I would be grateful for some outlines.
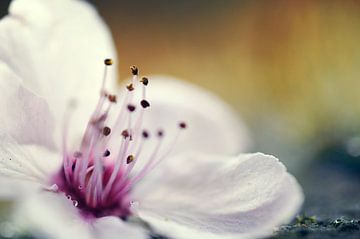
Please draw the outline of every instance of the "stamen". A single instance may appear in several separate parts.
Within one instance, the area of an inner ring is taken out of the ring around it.
[[[80,161],[80,163],[76,164],[75,175],[75,182],[80,182],[78,183],[82,186],[86,185],[85,184],[87,173],[86,171],[89,165],[91,154],[92,156],[92,152],[96,145],[99,137],[100,133],[99,131],[94,131],[96,132],[92,135],[91,140],[89,145],[86,149],[85,151],[83,160]]]
[[[149,131],[143,130],[142,134],[143,138],[148,138],[150,136],[148,132]]]
[[[158,130],[157,135],[159,138],[163,137],[164,134],[163,130]]]
[[[129,164],[135,160],[135,157],[133,155],[129,155],[127,158],[126,163]]]
[[[104,62],[104,64],[108,66],[113,64],[113,63],[112,59],[105,59]]]
[[[103,155],[105,157],[106,157],[110,156],[110,152],[107,148]]]
[[[141,100],[141,102],[140,103],[143,108],[146,108],[150,106],[150,103],[146,100]]]
[[[135,66],[131,66],[130,68],[133,75],[135,76],[136,75],[137,77],[138,73],[138,68]]]
[[[127,180],[130,173],[134,167],[137,161],[132,161],[134,162],[130,164],[126,169],[125,174],[124,172],[123,178],[119,183],[119,185],[122,185],[125,180],[126,182],[126,178]],[[137,149],[135,154],[135,156],[136,154],[139,159],[139,157],[141,154],[144,143],[146,138],[144,136],[144,140],[141,140],[140,144]],[[147,136],[149,134],[145,131],[143,131],[143,133],[146,132]]]
[[[157,134],[159,138],[158,144],[155,147],[155,148],[148,161],[141,171],[131,180],[132,182],[131,184],[133,185],[146,175],[152,167],[157,157],[159,151],[161,147],[163,140],[161,140],[164,134],[162,130],[158,130]]]
[[[136,108],[134,105],[130,104],[127,106],[127,108],[130,112],[134,112]]]
[[[134,89],[134,87],[132,83],[131,83],[125,87],[130,91],[133,91]]]
[[[141,77],[143,78],[139,81],[143,83],[143,85],[147,86],[149,82],[148,78],[146,77]]]
[[[113,169],[110,177],[105,187],[102,197],[105,198],[110,192],[112,188],[113,184],[117,177],[119,172],[123,165],[123,163],[126,153],[129,140],[122,140],[122,142],[114,165],[114,169]]]
[[[117,99],[116,95],[108,95],[108,100],[112,103],[117,103]]]
[[[169,149],[160,157],[157,156],[161,145],[162,140],[160,140],[158,145],[155,149],[149,160],[142,170],[133,178],[132,178],[131,182],[129,186],[126,186],[129,188],[143,178],[158,165],[162,162],[173,149],[174,145],[175,146],[179,136],[179,131],[177,135],[175,137]],[[186,123],[184,122],[180,122],[182,123],[179,123],[180,130],[184,129],[186,128]],[[157,134],[159,138],[162,138],[164,134],[162,130],[158,130]]]
[[[111,131],[111,129],[110,128],[106,126],[106,127],[103,128],[102,132],[104,136],[106,136],[110,135]]]
[[[145,108],[150,106],[150,104],[145,100],[146,98],[146,89],[145,85],[143,85],[142,94],[142,98],[144,101],[145,102],[140,102],[140,105],[142,105],[142,109],[138,115],[136,122],[131,131],[135,138],[141,137],[142,132],[141,130],[143,122],[144,110]],[[134,140],[136,141],[131,145],[131,149],[129,150],[133,151],[136,147],[137,149],[139,142],[138,140]],[[132,79],[135,80],[137,79]]]
[[[130,135],[128,131],[129,130],[123,130],[121,134],[124,138],[125,139],[129,137]]]
[[[164,130],[155,131],[155,140],[158,141],[154,146],[151,153],[147,155],[143,148],[150,136],[148,130],[143,128],[143,120],[150,103],[146,96],[146,89],[150,79],[143,77],[138,81],[139,69],[135,66],[131,66],[132,82],[126,86],[126,96],[122,100],[119,113],[110,126],[108,118],[111,109],[118,100],[116,96],[108,93],[105,89],[105,84],[107,77],[108,67],[114,63],[111,59],[104,59],[105,70],[98,103],[89,121],[80,146],[79,151],[68,152],[65,144],[67,140],[65,129],[64,146],[64,158],[62,174],[64,182],[57,185],[67,185],[58,189],[70,196],[75,205],[82,210],[89,208],[91,212],[125,217],[129,215],[130,207],[125,205],[130,205],[129,192],[134,185],[145,176],[166,157],[176,143],[180,131],[187,128],[187,124],[182,121],[178,123],[179,130],[170,146],[164,145]],[[132,174],[134,168],[142,159],[146,161],[137,173]],[[133,100],[136,90],[142,91],[142,95]],[[132,114],[136,109],[140,114]],[[138,101],[139,106],[132,103]],[[138,85],[143,85],[139,90]],[[119,145],[114,144],[119,140]]]
[[[102,121],[106,119],[106,115],[104,114],[99,117],[100,113],[101,115],[101,110],[104,104],[105,98],[109,96],[108,95],[105,90],[105,86],[107,78],[108,68],[109,66],[113,64],[113,63],[112,59],[105,59],[104,61],[105,67],[103,75],[103,78],[100,93],[100,97],[97,105],[88,123],[81,143],[81,148],[80,146],[81,151],[84,151],[86,147],[89,143],[90,142],[90,138],[94,129],[93,124],[101,123],[98,121]]]
[[[63,124],[62,146],[63,154],[63,168],[65,176],[66,179],[69,184],[70,180],[70,168],[69,170],[70,164],[70,160],[67,154],[67,147],[68,147],[67,143],[69,127],[69,122],[70,122],[74,107],[74,103],[72,102],[70,102],[65,112]]]
[[[180,122],[179,125],[180,129],[186,129],[187,128],[187,124],[184,122]]]
[[[180,133],[180,131],[184,130],[187,126],[188,125],[184,122],[180,122],[182,123],[179,123],[179,127],[180,129],[177,133],[173,140],[173,141],[170,145],[170,146],[167,151],[162,155],[164,156],[159,157],[158,161],[155,163],[154,164],[150,170],[154,168],[160,163],[161,163],[162,160],[168,156],[166,155],[169,155],[175,146],[178,140]]]

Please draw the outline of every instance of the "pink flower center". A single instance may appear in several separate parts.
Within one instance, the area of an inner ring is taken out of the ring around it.
[[[63,146],[63,167],[52,181],[57,187],[59,192],[63,192],[81,212],[86,217],[118,216],[124,218],[132,214],[132,207],[133,203],[131,195],[131,189],[166,157],[178,138],[178,134],[174,137],[174,141],[164,151],[162,145],[164,133],[161,129],[156,130],[155,137],[150,137],[149,131],[143,128],[143,117],[150,104],[146,97],[146,88],[149,82],[146,77],[138,78],[138,70],[135,66],[131,67],[133,78],[131,83],[126,86],[126,94],[113,123],[109,126],[109,117],[111,109],[117,102],[117,96],[106,93],[105,86],[108,68],[112,63],[112,59],[106,59],[104,75],[100,97],[96,107],[88,123],[80,144],[76,150],[69,150],[67,143],[67,134],[70,117],[66,117],[64,125]],[[149,154],[142,153],[145,142],[151,140],[158,140]],[[137,104],[133,104],[134,93],[139,87],[142,91],[141,98]],[[178,125],[179,129],[186,129],[186,124],[181,121]],[[134,171],[134,166],[140,159],[143,163]]]

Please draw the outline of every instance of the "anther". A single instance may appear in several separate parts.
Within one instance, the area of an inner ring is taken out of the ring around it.
[[[143,108],[146,108],[150,106],[150,103],[146,100],[141,100],[141,102],[140,103]]]
[[[134,87],[132,83],[126,86],[126,87],[129,91],[133,91],[134,89]]]
[[[108,66],[113,64],[113,63],[112,59],[105,59],[104,62],[104,64]]]
[[[135,160],[135,157],[133,155],[129,155],[127,158],[126,163],[129,164]]]
[[[117,98],[116,95],[108,95],[108,100],[112,103],[116,103],[117,102]]]
[[[110,155],[110,151],[107,149],[106,149],[103,155],[105,157],[111,156]]]
[[[149,135],[148,131],[144,130],[143,129],[142,136],[145,138],[149,138],[150,135]]]
[[[130,112],[134,112],[136,108],[134,105],[130,104],[127,106],[127,107]]]
[[[129,130],[123,130],[121,134],[124,138],[125,139],[130,136],[130,135],[128,131]]]
[[[138,68],[135,66],[131,66],[130,68],[132,73],[134,76],[138,75]]]
[[[105,126],[102,131],[102,132],[104,136],[108,136],[111,132],[111,129],[109,127]]]
[[[186,129],[187,128],[187,124],[184,122],[180,122],[179,125],[180,129]]]
[[[162,130],[159,130],[157,133],[158,137],[163,137],[164,133]]]
[[[141,77],[143,78],[139,81],[143,83],[143,85],[147,86],[149,82],[148,78],[146,77]]]

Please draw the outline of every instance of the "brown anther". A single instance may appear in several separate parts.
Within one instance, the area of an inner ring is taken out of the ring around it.
[[[143,78],[139,81],[143,83],[143,85],[147,86],[149,82],[148,78],[146,77],[141,77]]]
[[[138,75],[138,68],[135,66],[131,66],[130,68],[132,73],[134,76]]]
[[[109,127],[105,126],[102,131],[103,135],[106,136],[110,135],[111,131],[111,129]]]
[[[105,59],[104,62],[104,64],[108,66],[113,64],[113,60],[111,59]]]
[[[129,155],[127,158],[126,163],[129,164],[135,160],[135,157],[133,155]]]
[[[134,112],[136,108],[134,105],[130,104],[127,106],[127,107],[130,112]]]
[[[132,83],[130,83],[130,84],[126,86],[127,90],[132,91],[134,90],[134,87]]]
[[[150,103],[146,100],[141,100],[141,102],[140,103],[143,108],[146,108],[150,106]]]
[[[117,96],[115,95],[108,95],[108,100],[112,103],[116,103],[117,101]]]
[[[187,128],[187,124],[184,122],[180,122],[179,125],[180,129],[186,129]]]
[[[130,135],[128,131],[129,130],[123,130],[121,134],[124,138],[125,139],[130,136]]]
[[[157,133],[158,137],[163,137],[164,133],[162,130],[159,130]]]
[[[110,155],[110,151],[107,149],[106,149],[103,155],[105,157],[111,156]]]
[[[145,129],[142,133],[142,135],[144,138],[148,138],[149,136],[148,130],[147,132]]]

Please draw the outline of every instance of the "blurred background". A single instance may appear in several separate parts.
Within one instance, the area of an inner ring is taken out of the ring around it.
[[[167,74],[175,76],[213,91],[235,108],[242,116],[253,132],[255,143],[254,149],[280,156],[294,170],[303,165],[310,154],[327,144],[355,136],[360,132],[360,108],[357,103],[360,99],[360,72],[358,64],[360,60],[360,2],[355,0],[334,0],[330,1],[298,0],[291,1],[283,0],[261,1],[235,0],[220,1],[214,0],[151,0],[118,1],[114,0],[91,0],[110,27],[114,36],[120,59],[119,68],[121,79],[126,79],[129,75],[129,66],[136,64],[144,74]],[[1,16],[6,14],[9,0],[2,0],[0,4]]]
[[[234,107],[242,116],[253,132],[255,141],[255,149],[276,155],[286,161],[291,170],[296,170],[307,163],[307,159],[318,150],[336,141],[346,141],[360,132],[360,108],[357,103],[360,99],[360,72],[358,64],[360,59],[360,1],[310,1],[305,0],[293,1],[282,0],[260,1],[229,0],[225,1],[209,0],[189,0],[115,1],[93,0],[100,13],[105,19],[113,32],[120,57],[120,74],[123,80],[129,76],[129,66],[133,64],[138,65],[144,74],[169,74],[191,82],[213,91]]]
[[[163,0],[141,1],[91,0],[110,27],[115,39],[120,59],[119,71],[122,79],[129,77],[129,66],[134,64],[138,66],[143,74],[169,74],[213,91],[237,110],[252,131],[255,143],[252,151],[261,151],[278,156],[298,178],[303,187],[307,197],[304,212],[310,215],[314,214],[321,218],[333,218],[339,216],[360,217],[360,211],[360,157],[360,103],[360,1],[352,0],[292,0],[273,0],[269,1],[231,0],[224,1],[212,0]],[[9,1],[2,0],[0,4],[1,14],[5,15]]]

